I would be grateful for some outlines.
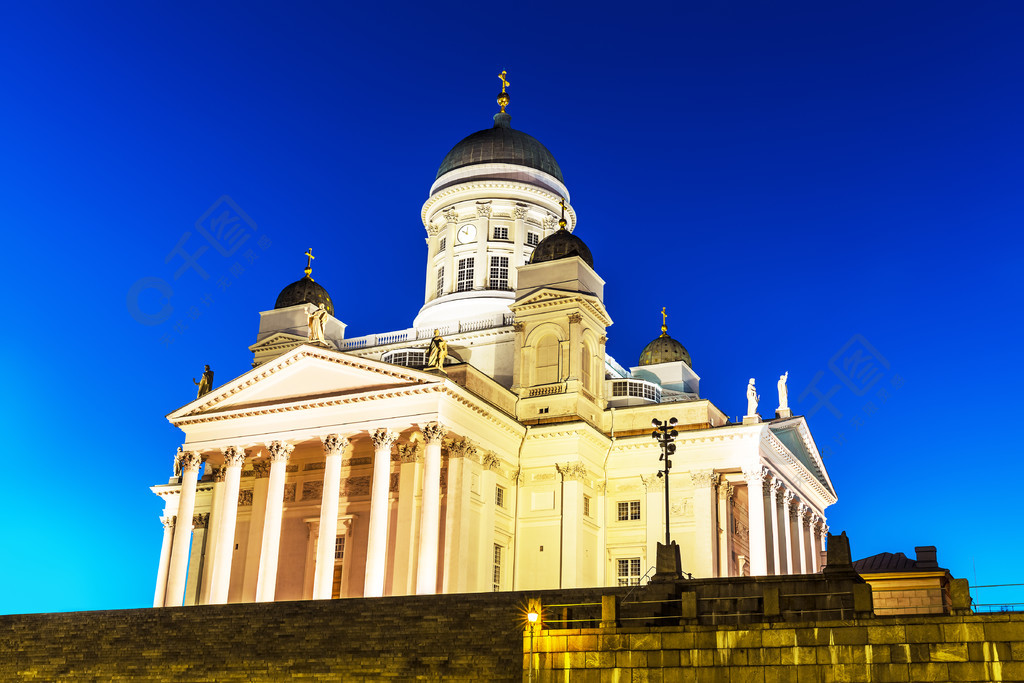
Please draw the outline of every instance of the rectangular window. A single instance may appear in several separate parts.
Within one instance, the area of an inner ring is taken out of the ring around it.
[[[494,240],[508,240],[509,230],[507,226],[494,226]]]
[[[617,507],[618,517],[618,521],[623,521],[640,520],[640,500],[634,501],[626,501],[618,502]]]
[[[630,586],[639,584],[640,576],[640,558],[622,558],[617,560],[617,577],[619,586]]]
[[[535,247],[540,243],[539,234],[534,232],[528,232],[526,242],[527,246]]]
[[[504,497],[505,489],[500,486],[496,486],[495,495],[495,504],[499,507],[504,508]]]
[[[583,512],[584,516],[589,517],[591,516],[591,500],[590,496],[583,495]]]
[[[444,292],[444,266],[437,268],[436,289],[436,296],[441,297]]]
[[[456,291],[460,292],[465,291],[470,291],[473,289],[474,271],[474,258],[465,258],[458,261],[457,286]]]
[[[438,251],[442,252],[446,250],[446,238],[442,236],[439,240],[439,244]]]
[[[497,592],[501,590],[501,571],[503,548],[498,544],[494,544],[493,557],[493,563],[492,586],[494,591]]]
[[[346,536],[342,535],[336,537],[335,552],[335,562],[342,562],[344,558]]]
[[[492,256],[490,260],[490,271],[489,288],[499,290],[507,290],[509,283],[509,258],[506,256]]]

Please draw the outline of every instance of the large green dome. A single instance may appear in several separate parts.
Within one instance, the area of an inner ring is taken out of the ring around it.
[[[505,112],[494,115],[494,127],[473,133],[455,145],[445,157],[437,173],[436,179],[451,171],[471,165],[494,163],[504,163],[524,166],[545,172],[564,184],[564,180],[559,166],[553,156],[547,148],[532,136],[510,127],[510,115]]]

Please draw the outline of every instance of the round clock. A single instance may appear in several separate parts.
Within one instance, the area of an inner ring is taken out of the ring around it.
[[[476,239],[477,230],[474,225],[465,225],[458,230],[457,237],[460,244],[470,243]]]

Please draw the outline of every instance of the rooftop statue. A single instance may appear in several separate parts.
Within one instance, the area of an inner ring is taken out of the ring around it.
[[[788,379],[788,370],[786,373],[780,376],[777,386],[778,386],[779,402],[779,410],[784,410],[788,408],[788,389],[786,383]]]
[[[192,378],[193,383],[198,387],[197,398],[199,398],[211,391],[214,374],[209,365],[205,365],[203,374],[198,382],[195,378]]]
[[[443,370],[443,366],[447,355],[447,343],[440,334],[438,329],[436,329],[428,349],[428,355],[425,369],[432,370]]]
[[[308,340],[315,342],[325,342],[325,325],[328,314],[323,303],[320,303],[317,309],[309,315],[308,324],[309,329]]]
[[[747,416],[752,417],[757,415],[757,407],[760,397],[757,395],[755,387],[755,378],[750,378],[748,385],[746,394],[747,396]]]

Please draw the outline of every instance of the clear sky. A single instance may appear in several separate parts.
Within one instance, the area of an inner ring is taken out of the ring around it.
[[[195,397],[192,379],[209,362],[218,385],[248,370],[260,311],[271,308],[280,289],[301,276],[308,246],[317,254],[314,277],[328,288],[350,336],[406,329],[422,303],[426,251],[419,213],[442,157],[462,137],[491,125],[501,69],[509,70],[512,125],[539,138],[558,159],[598,272],[606,281],[610,354],[629,367],[659,330],[661,306],[668,306],[670,331],[691,352],[703,395],[732,417],[743,413],[746,380],[757,377],[766,415],[774,408],[776,378],[789,370],[791,404],[808,418],[841,501],[827,511],[832,531],[847,530],[856,557],[935,544],[941,565],[980,584],[1022,581],[1017,476],[1021,454],[1021,317],[1024,4],[1015,2],[777,3],[715,1],[636,5],[588,3],[284,3],[7,3],[0,11],[0,216],[3,230],[3,453],[9,478],[0,502],[0,613],[150,606],[161,539],[160,501],[147,487],[167,480],[181,435],[163,416]],[[204,243],[195,222],[227,194],[255,223],[263,245],[225,257],[211,246],[196,259],[207,279],[174,253],[178,245],[194,255]],[[130,311],[131,287],[145,277],[171,283],[167,321],[141,324],[164,305],[152,289]]]

